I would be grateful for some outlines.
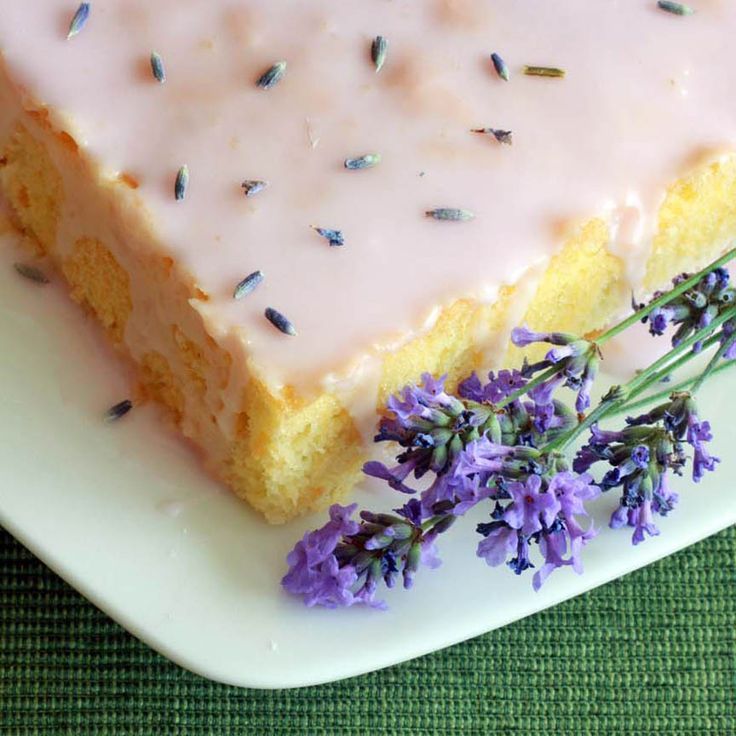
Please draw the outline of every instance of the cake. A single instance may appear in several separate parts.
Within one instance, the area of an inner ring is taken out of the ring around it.
[[[143,388],[200,449],[211,471],[272,522],[282,522],[347,496],[360,474],[378,412],[388,395],[427,372],[457,379],[512,358],[507,336],[513,323],[591,334],[631,299],[716,256],[736,234],[736,70],[728,62],[736,4],[723,0],[693,1],[693,8],[648,0],[539,2],[535,0],[312,0],[308,3],[285,0],[113,0],[80,5],[70,0],[0,0],[0,188],[27,243],[68,285],[70,295],[98,320],[108,339],[135,367]]]

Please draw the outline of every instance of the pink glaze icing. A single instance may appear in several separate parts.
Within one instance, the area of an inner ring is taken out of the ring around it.
[[[736,144],[736,65],[730,62],[736,19],[734,0],[690,0],[697,13],[683,18],[658,10],[654,0],[273,0],[97,0],[81,33],[66,41],[67,26],[78,4],[70,0],[0,0],[0,46],[11,76],[54,114],[110,177],[124,171],[135,175],[161,241],[211,297],[203,311],[214,332],[243,336],[255,367],[275,382],[315,386],[324,375],[345,369],[361,355],[393,345],[420,330],[434,310],[460,297],[492,298],[501,284],[514,282],[529,266],[543,264],[560,245],[560,222],[576,222],[595,214],[614,213],[623,236],[613,249],[631,258],[646,245],[647,230],[633,220],[652,220],[667,184],[688,169],[694,156],[733,149]],[[435,207],[465,207],[476,215],[471,222],[437,222],[424,215]],[[232,289],[246,275],[259,268],[267,278],[253,293],[236,302]],[[259,76],[279,59],[289,63],[284,78],[268,91],[255,86]],[[263,318],[268,305],[290,317],[299,335],[286,337]],[[380,33],[390,42],[385,65],[377,74],[370,60],[371,39]],[[524,64],[564,67],[565,79],[530,78],[521,73]],[[343,160],[378,152],[383,161],[371,170],[345,171]],[[513,130],[513,146],[468,131],[481,126]],[[189,166],[190,182],[184,201],[174,201],[174,177],[182,164]],[[343,230],[345,247],[329,247],[311,225]],[[492,50],[506,59],[512,79],[502,82],[489,61]],[[239,184],[246,179],[268,180],[268,189],[246,199]],[[155,49],[167,70],[164,85],[153,79],[148,58]]]

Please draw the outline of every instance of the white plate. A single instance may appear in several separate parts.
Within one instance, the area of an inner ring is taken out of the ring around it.
[[[10,265],[19,255],[6,236],[0,247],[0,522],[67,581],[135,635],[175,662],[208,678],[242,686],[274,688],[310,685],[363,673],[419,656],[509,623],[584,592],[717,532],[736,521],[736,458],[732,457],[733,378],[722,376],[703,393],[703,412],[716,427],[715,450],[725,459],[719,471],[699,486],[681,482],[681,502],[675,514],[660,521],[661,536],[632,549],[627,532],[606,530],[585,552],[585,574],[579,578],[568,569],[557,571],[539,594],[532,591],[530,576],[515,577],[505,568],[491,569],[473,555],[477,541],[471,518],[460,523],[441,540],[442,568],[420,572],[414,591],[392,590],[387,613],[359,608],[339,611],[306,608],[279,589],[286,554],[305,529],[322,524],[322,516],[278,528],[266,526],[258,516],[204,475],[193,452],[160,424],[152,407],[137,409],[116,425],[104,424],[101,413],[128,394],[126,372],[59,288],[37,286],[18,277]],[[364,506],[386,509],[403,501],[381,487],[365,485],[355,496]],[[596,506],[596,523],[603,527],[616,499],[612,492]]]

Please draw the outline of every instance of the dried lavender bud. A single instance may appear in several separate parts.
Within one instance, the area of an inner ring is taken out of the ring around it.
[[[287,61],[279,61],[274,64],[258,78],[257,83],[256,81],[257,86],[263,89],[269,89],[278,83],[284,76],[287,66]]]
[[[297,332],[292,322],[283,314],[274,308],[268,307],[265,311],[265,316],[278,330],[287,335],[292,336],[296,336]]]
[[[91,11],[91,3],[87,2],[83,2],[79,6],[70,23],[67,36],[67,40],[68,40],[75,36],[83,29],[87,22]]]
[[[387,39],[385,37],[378,35],[373,41],[371,47],[371,58],[374,64],[376,73],[378,73],[384,65],[386,57],[388,45]]]
[[[471,221],[476,215],[468,210],[455,208],[438,208],[432,210],[426,211],[425,215],[437,220],[448,221]]]
[[[155,79],[160,83],[166,82],[166,76],[162,58],[156,51],[151,53],[150,60],[152,72]]]
[[[499,77],[505,81],[509,81],[510,75],[508,67],[505,62],[500,55],[495,52],[491,54],[491,59],[494,67]]]
[[[344,161],[345,168],[351,170],[357,170],[371,168],[377,165],[381,162],[382,158],[380,154],[367,154],[356,158],[349,158]]]
[[[252,292],[264,279],[264,275],[262,271],[258,270],[253,272],[240,281],[235,288],[233,294],[233,298],[239,300]]]
[[[23,277],[38,284],[45,284],[49,283],[48,277],[38,268],[34,266],[22,263],[15,263],[14,267],[17,273]]]
[[[175,199],[179,201],[183,200],[186,194],[189,181],[189,170],[187,165],[183,165],[177,173],[174,190],[175,194]]]
[[[133,407],[132,400],[126,399],[114,405],[106,412],[105,417],[107,421],[116,421],[126,415]]]
[[[675,15],[686,16],[694,14],[694,9],[686,4],[678,2],[673,2],[669,0],[659,0],[657,5],[660,9]]]
[[[245,180],[240,184],[244,191],[244,195],[247,197],[251,197],[262,191],[268,186],[267,182],[260,180]]]

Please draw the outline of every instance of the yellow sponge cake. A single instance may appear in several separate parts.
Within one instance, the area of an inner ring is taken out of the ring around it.
[[[98,319],[110,341],[135,364],[146,393],[166,407],[183,434],[201,447],[210,470],[274,523],[343,499],[358,478],[377,411],[387,396],[426,371],[458,378],[509,359],[508,336],[513,323],[585,333],[600,328],[636,294],[651,291],[676,273],[708,261],[736,235],[736,68],[728,63],[736,3],[693,0],[694,14],[671,12],[654,1],[542,3],[537,0],[269,0],[110,0],[88,4],[61,0],[0,0],[0,187],[16,224],[65,277],[71,296]]]

